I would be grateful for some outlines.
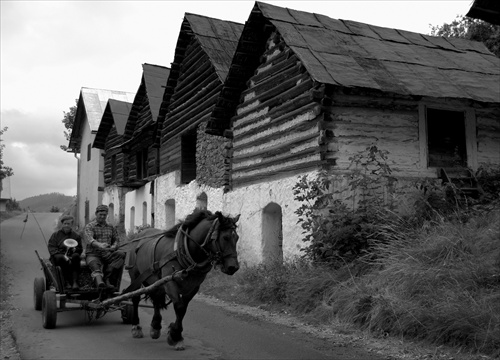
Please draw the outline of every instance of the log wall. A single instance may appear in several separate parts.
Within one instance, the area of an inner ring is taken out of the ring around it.
[[[160,159],[160,173],[164,174],[182,169],[182,146],[181,137],[191,131],[196,131],[197,139],[195,148],[196,154],[196,179],[199,183],[216,187],[224,186],[225,162],[225,147],[229,140],[219,137],[206,134],[205,129],[218,96],[222,87],[222,84],[206,53],[196,39],[192,39],[187,46],[184,59],[180,66],[180,74],[172,96],[167,114],[162,126],[161,144],[159,153]]]
[[[258,182],[295,174],[317,167],[322,163],[322,152],[324,148],[320,142],[320,133],[322,125],[321,106],[313,98],[313,82],[294,53],[282,42],[278,34],[272,34],[267,43],[267,48],[253,77],[249,80],[247,89],[243,92],[235,116],[231,119],[234,138],[228,155],[228,164],[231,170],[231,186],[235,188]]]

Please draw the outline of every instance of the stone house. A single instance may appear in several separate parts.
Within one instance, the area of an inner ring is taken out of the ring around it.
[[[93,148],[92,145],[100,124],[103,114],[109,99],[113,99],[128,102],[132,102],[135,94],[127,92],[82,87],[79,96],[76,113],[67,151],[74,153],[77,160],[77,193],[76,216],[75,226],[84,227],[94,216],[95,208],[103,202],[104,184],[104,161],[101,149]]]
[[[104,156],[104,173],[105,187],[102,202],[113,208],[114,216],[121,228],[126,232],[135,232],[135,226],[154,225],[154,208],[150,191],[152,182],[159,172],[159,136],[156,135],[162,124],[157,122],[165,86],[170,71],[167,67],[147,63],[142,65],[143,70],[139,87],[131,105],[121,104],[121,121],[125,115],[127,120],[121,125],[120,134],[109,132],[109,126],[103,126],[102,131],[94,143],[94,147],[105,149]],[[109,118],[106,124],[110,123]]]
[[[294,200],[292,188],[300,175],[313,176],[319,170],[326,170],[337,180],[337,190],[345,186],[341,176],[349,171],[350,157],[372,145],[388,150],[403,191],[417,178],[438,178],[444,169],[476,171],[480,166],[500,164],[500,60],[488,51],[482,43],[455,38],[434,37],[406,31],[386,28],[299,11],[256,2],[244,28],[223,87],[207,127],[207,133],[229,137],[231,147],[226,157],[228,188],[222,205],[227,213],[240,213],[240,254],[251,263],[290,258],[298,254],[302,244],[302,236],[295,212],[299,204]]]
[[[133,189],[127,186],[127,167],[125,164],[126,157],[121,148],[125,132],[125,128],[132,107],[132,103],[109,99],[105,109],[97,132],[93,144],[93,148],[102,149],[104,158],[104,191],[106,195],[103,200],[110,207],[109,212],[108,221],[124,230],[125,194]]]
[[[214,211],[223,209],[223,190],[228,181],[225,160],[226,149],[229,141],[222,137],[206,134],[205,128],[223,85],[241,33],[243,25],[237,23],[186,13],[179,34],[170,73],[164,94],[160,117],[162,121],[160,153],[160,175],[155,180],[155,227],[168,228],[193,211],[195,207],[204,208]]]

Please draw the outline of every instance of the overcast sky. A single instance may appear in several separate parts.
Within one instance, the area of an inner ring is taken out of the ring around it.
[[[63,134],[62,114],[75,104],[81,87],[136,92],[140,84],[143,62],[170,67],[183,17],[186,12],[243,23],[248,19],[255,1],[12,1],[0,0],[1,27],[0,56],[0,90],[1,128],[8,127],[2,138],[5,165],[13,168],[15,174],[11,179],[12,197],[19,201],[32,196],[55,192],[76,196],[77,162],[73,154],[62,152],[60,145],[68,145]],[[355,1],[309,1],[263,1],[278,6],[323,14],[333,18],[357,21],[387,27],[429,34],[431,25],[440,25],[451,22],[458,15],[465,15],[472,4],[472,0],[454,1],[404,1]]]

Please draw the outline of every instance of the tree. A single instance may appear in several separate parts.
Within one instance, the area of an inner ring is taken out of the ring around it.
[[[7,131],[8,127],[4,127],[3,129],[0,129],[0,177],[0,181],[7,177],[14,175],[12,168],[8,167],[9,166],[4,166],[3,157],[3,150],[5,147],[5,145],[1,143],[4,140],[1,138],[6,131]]]
[[[10,211],[21,210],[20,204],[17,202],[15,198],[7,200],[6,207],[7,211]]]
[[[431,35],[436,36],[455,37],[482,42],[490,51],[498,57],[500,57],[500,26],[491,24],[482,20],[467,17],[458,15],[456,19],[449,24],[446,23],[440,26],[431,26]]]
[[[75,99],[75,106],[70,107],[68,112],[64,111],[63,112],[64,116],[62,122],[64,125],[67,131],[63,132],[66,140],[69,141],[71,136],[71,132],[73,128],[78,103],[78,99]],[[61,145],[60,147],[63,151],[67,151],[68,147],[67,145]]]

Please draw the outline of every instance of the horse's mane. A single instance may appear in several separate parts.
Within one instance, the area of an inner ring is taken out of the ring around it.
[[[217,211],[215,214],[207,210],[199,209],[195,209],[190,215],[186,216],[185,220],[176,224],[171,228],[165,231],[164,235],[168,237],[175,237],[180,227],[183,226],[189,231],[191,230],[203,220],[213,220],[218,217],[219,213]]]

